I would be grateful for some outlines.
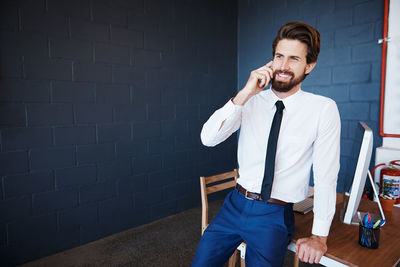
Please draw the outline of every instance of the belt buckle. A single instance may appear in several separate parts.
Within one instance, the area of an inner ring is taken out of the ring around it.
[[[254,199],[247,196],[247,193],[250,192],[246,190],[245,193],[245,198],[250,200],[254,200]]]

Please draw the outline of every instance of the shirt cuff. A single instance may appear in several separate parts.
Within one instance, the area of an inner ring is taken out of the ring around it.
[[[331,224],[332,221],[319,220],[314,217],[313,223],[312,232],[313,235],[322,236],[327,236],[329,235],[329,231]]]
[[[230,136],[233,132],[237,130],[236,126],[238,122],[238,117],[241,113],[241,106],[234,105],[234,104],[230,99],[225,105],[213,113],[211,116],[203,126],[200,136],[201,136],[201,140],[204,145],[212,147],[220,143]],[[222,122],[223,124],[221,128]]]
[[[228,117],[240,110],[241,110],[243,106],[239,105],[235,105],[232,100],[234,99],[232,97],[221,109],[223,113],[224,117]]]
[[[225,124],[223,126],[220,130],[220,131],[231,126],[230,124],[232,123],[231,119],[235,117],[237,113],[241,110],[243,106],[233,104],[232,99],[231,99],[220,109],[221,115],[220,117],[224,120],[225,120]]]

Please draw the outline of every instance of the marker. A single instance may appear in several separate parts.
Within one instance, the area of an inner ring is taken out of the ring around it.
[[[369,215],[365,214],[363,220],[363,226],[367,228],[368,228],[368,216]]]
[[[381,221],[380,219],[374,223],[373,227],[374,229],[378,227],[380,225]]]
[[[368,228],[372,228],[373,225],[371,216],[369,212],[368,213]]]

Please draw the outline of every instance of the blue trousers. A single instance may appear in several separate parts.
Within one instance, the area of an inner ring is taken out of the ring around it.
[[[228,194],[220,211],[211,222],[205,231],[198,246],[192,265],[192,267],[204,267],[223,266],[235,250],[240,243],[244,240],[247,245],[245,259],[246,267],[255,267],[282,266],[287,249],[289,243],[294,231],[294,217],[291,203],[284,206],[265,202],[248,199],[235,189]]]

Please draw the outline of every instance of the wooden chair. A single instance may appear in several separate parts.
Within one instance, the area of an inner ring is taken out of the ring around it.
[[[209,224],[208,213],[208,200],[207,195],[221,191],[226,189],[235,187],[237,178],[239,177],[237,169],[232,170],[234,171],[227,172],[212,176],[204,177],[200,177],[201,194],[202,206],[202,235]],[[245,266],[244,259],[244,254],[246,243],[242,242],[230,258],[228,262],[228,267],[235,267],[237,259],[238,252],[240,251],[241,257],[241,266],[243,267]]]
[[[200,177],[201,194],[202,206],[202,235],[209,224],[208,213],[208,200],[207,195],[221,191],[226,189],[235,187],[237,179],[240,177],[236,168],[235,170],[223,173],[212,176],[204,177]],[[246,243],[242,242],[235,251],[230,258],[228,262],[228,267],[235,267],[237,259],[238,253],[240,251],[240,263],[241,267],[245,267],[245,259]],[[294,266],[297,267],[299,266],[299,260],[296,253],[294,255]]]

